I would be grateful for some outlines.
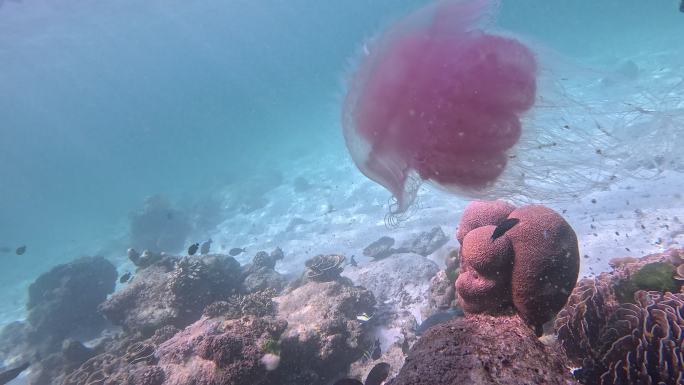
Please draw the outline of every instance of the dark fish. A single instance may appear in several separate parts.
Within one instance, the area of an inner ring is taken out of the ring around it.
[[[382,384],[382,382],[386,380],[390,373],[390,364],[383,362],[374,366],[369,373],[364,384],[365,385],[378,385]]]
[[[24,364],[16,368],[7,370],[0,372],[0,385],[3,385],[8,383],[14,379],[22,372],[28,368],[30,364],[28,363],[24,363]]]
[[[436,313],[426,319],[417,327],[416,331],[416,335],[421,335],[431,327],[448,321],[453,318],[463,316],[464,314],[462,310],[458,308],[450,308],[450,309]]]
[[[491,237],[492,241],[495,240],[501,236],[506,232],[519,223],[520,220],[517,218],[508,218],[499,224],[495,229]]]
[[[356,267],[358,266],[356,261],[354,257],[354,255],[351,256],[350,264],[351,266]]]
[[[209,239],[201,244],[200,250],[200,254],[204,255],[209,254],[212,241],[213,240]]]
[[[236,256],[242,253],[247,251],[246,248],[234,248],[230,250],[229,253],[230,256]]]
[[[193,243],[188,249],[188,255],[192,256],[193,255],[198,251],[199,247],[199,243]]]
[[[364,385],[362,382],[356,379],[344,378],[346,379],[341,379],[335,382],[333,385]]]
[[[680,12],[684,13],[684,0],[682,0],[680,3],[679,10]]]
[[[130,279],[132,274],[129,272],[127,272],[121,276],[119,282],[123,284],[124,283],[128,282]]]
[[[380,358],[381,356],[381,348],[379,339],[376,339],[375,343],[374,344],[374,348],[371,354],[371,358],[374,360],[376,360]]]
[[[19,247],[15,251],[17,255],[23,255],[26,251],[27,247],[24,245],[23,245]]]

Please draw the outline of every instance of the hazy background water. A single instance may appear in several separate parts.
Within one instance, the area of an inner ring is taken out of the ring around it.
[[[367,0],[328,1],[296,0],[119,1],[27,0],[20,2],[6,1],[0,8],[0,246],[28,245],[27,255],[0,254],[0,288],[24,287],[41,272],[75,257],[106,250],[108,242],[125,234],[128,214],[142,206],[146,196],[162,192],[178,202],[195,202],[219,189],[273,167],[287,175],[289,161],[307,153],[335,153],[347,160],[338,122],[344,81],[362,41],[425,1]],[[578,0],[574,1],[504,0],[497,24],[571,58],[614,65],[634,55],[684,47],[684,14],[677,12],[678,0]]]

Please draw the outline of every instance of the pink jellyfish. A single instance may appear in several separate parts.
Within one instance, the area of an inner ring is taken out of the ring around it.
[[[485,33],[476,25],[490,14],[495,4],[492,0],[443,0],[419,10],[393,26],[368,47],[357,71],[352,78],[343,111],[343,127],[346,144],[356,165],[366,176],[387,188],[397,200],[396,213],[406,211],[414,198],[416,186],[413,180],[427,180],[451,190],[471,191],[490,186],[505,169],[508,157],[506,151],[515,145],[521,134],[520,116],[532,107],[535,99],[537,67],[535,56],[526,46],[514,39]]]

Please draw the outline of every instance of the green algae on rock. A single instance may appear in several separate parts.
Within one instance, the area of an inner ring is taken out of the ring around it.
[[[667,292],[678,292],[678,287],[677,282],[673,279],[675,269],[672,264],[665,262],[654,262],[646,264],[627,280],[621,283],[615,288],[616,296],[620,303],[634,302],[634,294],[639,290]]]

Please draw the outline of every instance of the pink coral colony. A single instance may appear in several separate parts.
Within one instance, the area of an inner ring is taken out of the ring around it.
[[[456,282],[456,288],[461,306],[466,312],[495,314],[505,312],[509,309],[515,309],[526,322],[535,328],[536,334],[541,334],[542,325],[552,319],[565,304],[577,280],[579,269],[579,253],[576,235],[568,223],[555,211],[540,205],[530,205],[517,208],[502,201],[485,202],[476,200],[467,206],[458,229],[457,237],[461,245],[461,272]],[[492,236],[497,226],[509,218],[517,219],[517,223],[496,239]]]

